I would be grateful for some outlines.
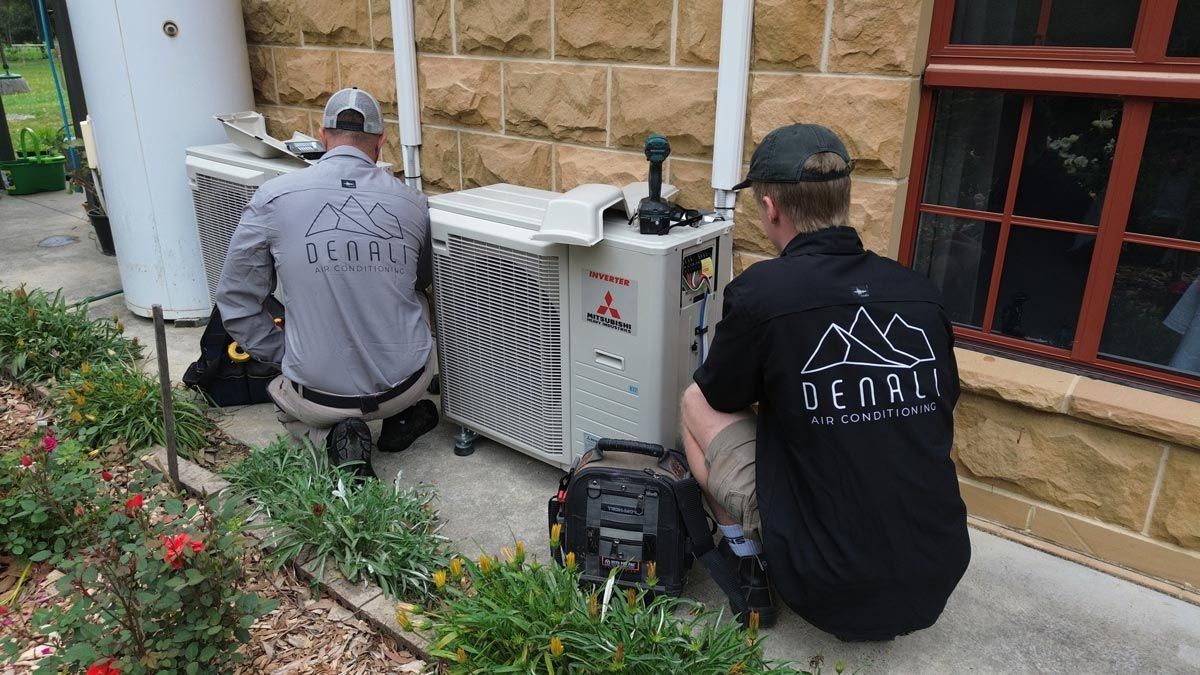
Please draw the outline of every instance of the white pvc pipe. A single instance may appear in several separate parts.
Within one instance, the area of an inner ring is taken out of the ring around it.
[[[393,0],[391,15],[397,90],[397,100],[403,167],[406,182],[415,189],[421,190],[420,147],[422,143],[413,8],[412,0],[403,1]]]
[[[712,173],[712,185],[714,189],[714,207],[718,214],[732,220],[736,194],[731,188],[742,180],[742,163],[753,17],[754,0],[723,0],[722,14]]]

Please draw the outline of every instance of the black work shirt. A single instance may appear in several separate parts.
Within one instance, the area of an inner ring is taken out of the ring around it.
[[[954,407],[960,392],[951,331],[938,290],[924,277],[864,249],[854,228],[841,227],[795,236],[778,259],[755,264],[726,286],[724,310],[707,359],[694,377],[712,408],[731,413],[759,404],[756,458],[757,496],[766,559],[779,597],[813,625],[842,637],[885,638],[933,625],[971,557],[964,508],[951,455]]]

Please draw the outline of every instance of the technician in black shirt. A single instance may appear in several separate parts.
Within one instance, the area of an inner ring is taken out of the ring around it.
[[[723,315],[708,356],[683,398],[683,435],[687,457],[724,534],[722,549],[737,563],[749,605],[767,626],[775,619],[775,605],[766,571],[783,602],[812,624],[845,640],[885,640],[934,624],[971,558],[965,513],[952,460],[953,409],[960,392],[952,335],[938,291],[928,280],[890,260],[864,250],[855,230],[848,226],[851,163],[843,143],[828,129],[815,125],[793,125],[772,131],[753,154],[748,177],[738,188],[752,187],[765,234],[781,252],[780,258],[753,265],[726,286]]]

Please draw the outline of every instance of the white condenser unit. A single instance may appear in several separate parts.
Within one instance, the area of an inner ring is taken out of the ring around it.
[[[240,219],[244,208],[262,184],[271,178],[306,167],[307,163],[289,156],[267,159],[259,157],[232,143],[191,147],[186,150],[186,165],[189,184],[191,189],[210,303],[215,303],[216,291],[229,243]]]
[[[673,228],[667,236],[641,235],[628,221],[629,198],[612,186],[585,185],[564,194],[501,184],[431,197],[439,364],[443,416],[467,429],[562,468],[602,437],[627,438],[677,447],[679,398],[698,365],[720,313],[723,290],[731,275],[732,223],[720,221]]]

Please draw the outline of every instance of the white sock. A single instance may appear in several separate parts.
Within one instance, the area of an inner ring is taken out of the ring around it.
[[[729,542],[731,550],[740,557],[748,557],[762,554],[761,545],[757,542],[746,538],[743,530],[740,524],[729,525],[717,524],[720,530],[725,539]]]

